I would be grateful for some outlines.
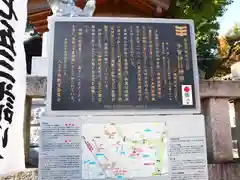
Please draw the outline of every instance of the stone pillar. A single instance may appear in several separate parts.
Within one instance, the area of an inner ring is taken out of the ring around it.
[[[207,139],[207,144],[208,158],[209,162],[220,163],[228,162],[232,160],[233,160],[233,151],[232,138],[230,121],[229,112],[229,98],[213,98],[215,97],[211,98],[202,99],[202,113],[204,114],[205,118],[206,133]]]
[[[42,40],[42,57],[47,58],[48,50],[47,43],[48,45],[48,39],[47,35],[48,37],[48,32],[44,32],[46,33],[43,33]]]
[[[233,81],[234,80],[240,80],[240,62],[239,62],[235,63],[235,64],[231,66],[231,71]]]
[[[28,96],[26,96],[25,103],[24,121],[23,128],[24,147],[25,159],[25,164],[27,165],[29,164],[30,150],[30,132],[31,116],[31,110],[32,98]]]
[[[235,138],[237,141],[238,155],[240,158],[240,99],[236,99],[234,102],[235,112],[235,119],[236,123],[235,134]]]

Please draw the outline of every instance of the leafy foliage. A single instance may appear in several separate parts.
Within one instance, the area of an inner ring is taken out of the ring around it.
[[[222,16],[225,11],[227,6],[232,3],[232,0],[175,0],[175,3],[173,0],[169,13],[172,18],[176,18],[193,19],[195,24],[195,29],[197,44],[197,50],[199,63],[199,68],[205,72],[205,78],[209,78],[213,76],[220,64],[220,60],[216,58],[218,45],[218,41],[217,39],[219,27],[219,23],[217,22],[217,18]]]
[[[232,65],[238,61],[240,61],[240,25],[235,24],[235,26],[231,29],[229,31],[225,36],[221,37],[218,38],[219,44],[219,50],[221,58],[220,68],[217,71],[218,74],[225,74],[229,72],[230,72],[231,65]],[[220,71],[223,70],[225,71]]]

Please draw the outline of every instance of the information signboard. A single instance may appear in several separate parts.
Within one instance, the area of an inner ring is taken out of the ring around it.
[[[206,146],[206,141],[204,119],[203,115],[177,115],[161,116],[149,115],[146,122],[146,116],[113,116],[71,117],[43,117],[41,121],[39,168],[39,179],[43,179],[47,180],[51,179],[78,180],[76,179],[89,180],[96,180],[107,179],[111,180],[122,179],[141,180],[145,179],[156,180],[166,180],[189,179],[208,180],[208,176]]]
[[[151,113],[151,111],[166,112],[171,113],[174,111],[178,113],[194,112],[199,113],[200,111],[198,79],[198,72],[196,58],[194,34],[194,29],[192,21],[186,20],[179,20],[128,18],[89,18],[85,17],[77,18],[72,18],[60,17],[51,20],[50,33],[49,55],[48,59],[51,64],[49,69],[48,86],[48,111],[63,112],[70,111],[74,112],[89,111],[101,113],[106,113],[102,110],[111,110],[115,113],[120,110],[125,113],[139,110],[143,113]]]

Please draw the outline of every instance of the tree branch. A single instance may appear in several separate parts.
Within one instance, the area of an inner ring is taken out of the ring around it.
[[[229,60],[231,56],[234,51],[234,49],[238,46],[240,46],[240,41],[236,41],[238,42],[235,42],[233,46],[231,46],[229,51],[227,57],[223,58],[223,59],[220,64],[220,65],[224,64],[227,60]]]

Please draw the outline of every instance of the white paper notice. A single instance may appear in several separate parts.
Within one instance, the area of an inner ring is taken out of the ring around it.
[[[170,141],[170,149],[169,156],[171,163],[171,180],[184,180],[182,179],[193,180],[197,179],[200,180],[206,180],[207,178],[207,174],[203,173],[206,171],[205,156],[204,157],[205,151],[205,143],[203,137],[182,137],[177,138],[171,138]]]
[[[170,180],[208,180],[207,165],[206,141],[205,132],[204,117],[201,115],[191,115],[187,116],[179,116],[178,121],[168,121],[169,131],[169,162],[170,168],[171,173]]]
[[[42,117],[41,121],[40,142],[39,165],[39,180],[61,179],[64,180],[79,180],[81,177],[81,128],[80,121],[75,118],[63,117]]]

